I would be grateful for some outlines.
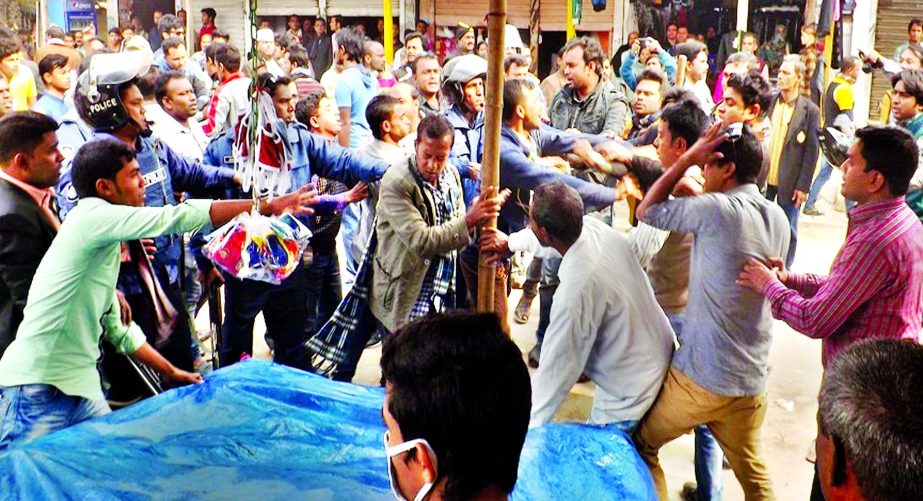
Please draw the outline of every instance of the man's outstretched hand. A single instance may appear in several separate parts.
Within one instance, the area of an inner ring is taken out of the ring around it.
[[[473,200],[466,216],[466,224],[469,229],[482,225],[491,219],[499,216],[500,210],[502,206],[509,197],[511,193],[509,189],[505,189],[501,192],[497,193],[497,188],[492,186],[486,188],[484,192]]]
[[[313,214],[313,210],[311,206],[316,205],[320,200],[318,195],[312,184],[307,184],[297,190],[282,196],[276,197],[271,201],[263,204],[261,210],[262,215],[279,215],[286,212],[297,214]]]

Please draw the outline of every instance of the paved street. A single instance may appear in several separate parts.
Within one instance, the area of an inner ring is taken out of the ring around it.
[[[804,499],[809,495],[814,466],[804,460],[816,432],[816,398],[821,378],[820,343],[795,332],[782,322],[775,322],[772,348],[770,354],[769,409],[763,429],[764,448],[778,499]],[[828,213],[814,218],[801,215],[799,244],[794,271],[826,273],[844,238],[847,218],[843,213],[833,211],[828,203],[820,202],[817,206]],[[680,499],[679,492],[684,482],[693,481],[693,437],[690,433],[662,449],[661,458],[673,499]],[[565,404],[556,416],[558,420],[585,421],[589,413],[594,387],[592,383],[576,384]],[[365,350],[355,381],[361,384],[377,385],[381,374],[378,369],[380,346]],[[530,320],[525,326],[511,322],[514,339],[525,355],[534,344],[534,334],[538,319],[538,299],[533,304]],[[732,472],[724,471],[725,499],[730,501],[743,500],[743,494]],[[264,330],[262,319],[258,317],[255,338],[255,358],[270,359],[270,354],[261,336]],[[625,209],[617,210],[615,227],[625,228]],[[203,312],[196,321],[201,331],[208,330],[207,313]],[[510,312],[515,308],[521,294],[517,289],[510,298]],[[828,189],[837,181],[833,179]]]

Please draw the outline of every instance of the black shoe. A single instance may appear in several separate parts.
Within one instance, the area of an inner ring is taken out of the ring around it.
[[[530,351],[528,354],[528,358],[527,363],[530,368],[537,369],[539,366],[540,348],[537,343]]]

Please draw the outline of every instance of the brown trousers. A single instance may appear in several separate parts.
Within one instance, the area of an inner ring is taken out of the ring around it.
[[[669,499],[665,478],[659,463],[658,452],[663,445],[691,431],[700,424],[706,424],[722,448],[734,473],[741,484],[747,500],[774,500],[771,478],[761,456],[760,429],[764,420],[767,408],[767,394],[741,397],[730,397],[715,394],[700,386],[680,371],[671,366],[657,399],[640,424],[634,436],[636,446],[641,456],[650,468],[660,499]]]

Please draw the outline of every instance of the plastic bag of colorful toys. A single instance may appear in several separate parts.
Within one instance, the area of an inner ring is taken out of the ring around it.
[[[245,213],[236,217],[231,221],[209,235],[208,242],[203,249],[203,254],[222,269],[238,279],[248,279],[278,284],[292,273],[301,261],[302,254],[312,234],[298,219],[289,214],[278,216],[268,217],[252,213]]]

